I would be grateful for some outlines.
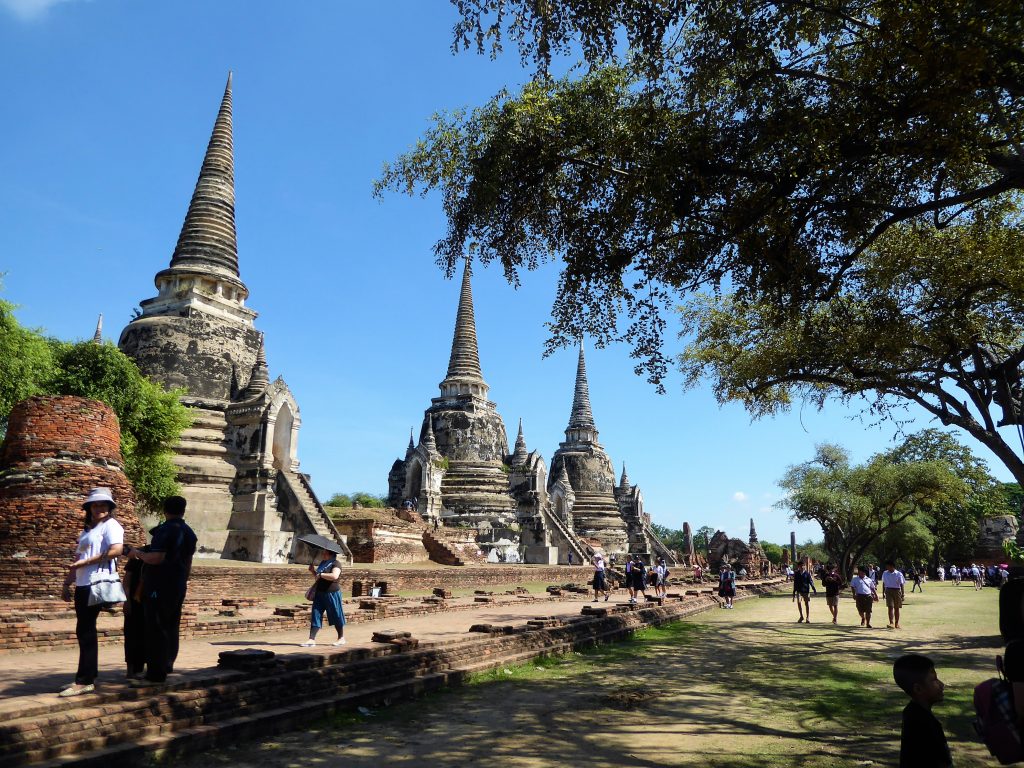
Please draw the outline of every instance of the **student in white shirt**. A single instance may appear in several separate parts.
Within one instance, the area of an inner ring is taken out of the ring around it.
[[[858,567],[858,575],[853,577],[850,584],[858,612],[861,618],[861,625],[871,629],[871,616],[874,601],[878,599],[875,582],[869,577],[867,568],[862,565]]]
[[[886,569],[882,574],[882,579],[889,620],[888,628],[900,629],[900,611],[903,603],[905,578],[901,572],[897,571],[894,562],[890,561],[885,564]]]

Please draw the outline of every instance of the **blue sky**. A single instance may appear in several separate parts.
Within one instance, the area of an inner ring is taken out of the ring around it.
[[[256,0],[178,0],[172,4],[117,0],[0,0],[0,90],[5,96],[0,136],[0,257],[4,298],[20,305],[19,320],[64,338],[89,338],[102,312],[105,336],[115,341],[140,300],[154,296],[153,275],[168,265],[230,68],[234,73],[236,211],[241,272],[266,340],[271,375],[284,375],[301,407],[300,460],[322,498],[339,491],[385,492],[387,473],[445,374],[459,289],[433,263],[432,247],[446,225],[437,198],[371,197],[371,187],[383,164],[416,141],[434,111],[481,103],[503,86],[516,86],[527,77],[514,54],[496,60],[449,51],[455,14],[447,0],[273,3]],[[816,525],[795,525],[774,506],[785,467],[809,459],[816,443],[832,441],[849,447],[858,461],[891,445],[893,426],[870,427],[840,405],[819,413],[809,406],[754,424],[738,404],[719,408],[707,388],[683,393],[676,375],[662,397],[633,372],[627,348],[587,349],[593,411],[605,447],[619,471],[624,460],[656,522],[674,527],[710,525],[745,538],[751,516],[763,540],[784,541],[793,529],[801,540],[818,535]],[[550,460],[569,418],[576,358],[572,349],[542,360],[545,325],[556,289],[557,269],[551,265],[526,276],[519,291],[508,285],[497,268],[476,268],[474,286],[482,367],[512,442],[521,416],[529,446]],[[978,447],[1001,480],[1011,477]]]

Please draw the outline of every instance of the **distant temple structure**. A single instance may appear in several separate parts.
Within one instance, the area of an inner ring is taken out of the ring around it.
[[[619,557],[638,552],[647,560],[660,555],[675,565],[674,555],[653,533],[640,489],[631,485],[624,470],[617,485],[611,461],[600,444],[591,411],[583,350],[581,346],[574,398],[566,438],[553,457],[550,475],[540,453],[528,451],[521,421],[513,451],[509,453],[504,423],[491,399],[481,370],[471,284],[471,269],[468,261],[464,268],[448,371],[424,416],[417,443],[411,434],[405,457],[394,462],[388,476],[390,506],[412,505],[425,520],[443,527],[475,528],[477,543],[491,560],[549,563],[585,562],[598,550]]]
[[[240,276],[235,224],[232,128],[232,83],[230,74],[191,201],[168,267],[155,274],[156,296],[140,302],[141,312],[121,333],[119,347],[136,362],[144,375],[169,387],[183,388],[182,402],[190,408],[194,423],[183,435],[174,457],[183,494],[189,502],[187,520],[199,536],[198,556],[280,563],[308,559],[312,554],[295,536],[314,532],[334,540],[351,560],[340,536],[315,495],[306,476],[300,473],[297,446],[301,419],[298,404],[283,378],[270,380],[262,334],[253,327],[257,313],[244,304],[250,293]]]

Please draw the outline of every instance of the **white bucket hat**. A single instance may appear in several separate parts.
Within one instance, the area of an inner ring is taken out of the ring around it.
[[[116,504],[112,496],[109,488],[103,487],[98,487],[91,490],[86,500],[84,501],[82,506],[84,510],[88,511],[89,505],[95,502],[106,502],[110,504],[112,510],[116,508]]]

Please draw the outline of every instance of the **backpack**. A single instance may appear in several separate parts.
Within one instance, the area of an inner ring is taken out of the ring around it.
[[[1017,722],[1012,683],[1002,678],[1002,657],[997,657],[997,667],[1000,677],[988,679],[974,688],[974,705],[977,716],[973,722],[976,731],[993,756],[1003,765],[1024,761],[1024,748]]]

